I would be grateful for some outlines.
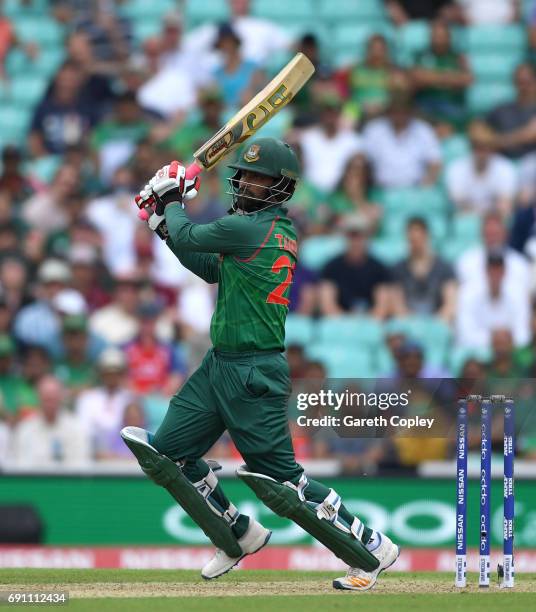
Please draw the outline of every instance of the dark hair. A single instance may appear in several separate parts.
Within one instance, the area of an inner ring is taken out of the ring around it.
[[[316,47],[318,46],[318,41],[316,36],[312,33],[308,32],[303,35],[300,40],[300,44],[303,45],[308,45]]]
[[[408,219],[406,226],[408,230],[411,226],[415,226],[419,227],[428,233],[429,228],[428,223],[425,218],[419,216],[415,216]]]

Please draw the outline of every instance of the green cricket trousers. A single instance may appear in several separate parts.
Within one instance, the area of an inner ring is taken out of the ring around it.
[[[277,352],[228,353],[210,349],[205,356],[202,363],[171,401],[163,421],[152,439],[152,445],[162,454],[173,460],[183,462],[183,472],[191,482],[197,482],[206,476],[209,470],[208,465],[202,458],[226,429],[242,456],[249,471],[269,476],[281,482],[289,481],[297,485],[304,469],[296,462],[288,425],[287,408],[291,387],[288,364],[284,354]],[[306,500],[321,503],[329,493],[329,487],[310,479],[304,492]],[[233,528],[238,539],[245,533],[250,519],[242,514]],[[224,509],[229,503],[220,484],[213,494]],[[338,513],[351,524],[353,517],[342,505]],[[365,529],[368,539],[371,530]]]

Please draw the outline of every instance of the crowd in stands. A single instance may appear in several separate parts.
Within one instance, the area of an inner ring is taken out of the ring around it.
[[[174,158],[188,162],[194,151],[301,49],[315,64],[317,73],[289,106],[262,129],[262,134],[287,139],[299,153],[304,175],[288,208],[299,232],[300,256],[293,283],[287,330],[288,355],[294,378],[350,377],[512,379],[536,377],[536,0],[270,0],[151,0],[4,0],[0,4],[0,457],[30,468],[54,461],[76,466],[92,461],[131,458],[118,433],[124,424],[156,429],[170,400],[210,345],[208,334],[216,289],[188,272],[137,217],[133,197],[157,169]],[[355,473],[379,464],[414,465],[423,459],[449,459],[453,448],[441,440],[385,443],[326,435],[307,440],[294,429],[298,459],[340,456],[346,473]],[[206,223],[227,212],[227,168],[205,174],[199,196],[187,206],[193,222]],[[520,452],[536,458],[536,434],[520,439]],[[233,457],[237,451],[225,437],[210,456]]]

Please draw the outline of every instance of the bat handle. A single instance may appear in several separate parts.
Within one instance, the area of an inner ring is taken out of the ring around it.
[[[186,168],[186,172],[185,176],[186,180],[190,180],[194,178],[199,175],[202,171],[203,169],[202,167],[198,165],[196,161],[194,161]]]

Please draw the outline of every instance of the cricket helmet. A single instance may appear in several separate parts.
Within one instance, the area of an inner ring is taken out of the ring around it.
[[[245,183],[240,181],[243,170],[274,178],[274,183],[266,189],[266,195],[262,198],[255,198],[250,195],[246,196],[249,201],[255,200],[260,203],[254,208],[249,206],[247,212],[252,212],[272,206],[281,204],[289,200],[293,195],[300,173],[300,166],[295,152],[288,144],[274,138],[259,137],[247,142],[237,155],[236,161],[228,166],[236,171],[229,179],[230,187],[229,192],[233,197],[233,209],[237,210],[244,188],[253,183]]]

